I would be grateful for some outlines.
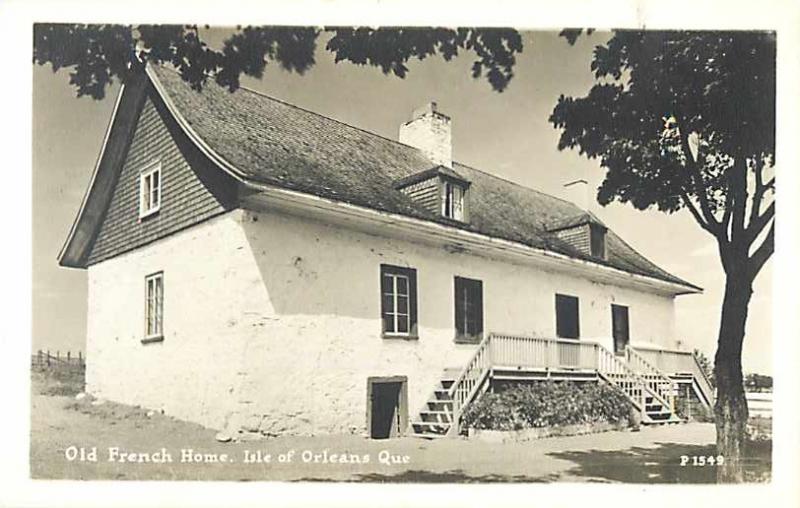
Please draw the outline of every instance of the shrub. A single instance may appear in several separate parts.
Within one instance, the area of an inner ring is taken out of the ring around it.
[[[623,393],[609,386],[596,383],[583,383],[543,381],[524,385],[517,385],[498,392],[485,394],[465,411],[464,420],[466,426],[478,429],[497,430],[512,430],[587,423],[616,423],[628,421],[631,409],[631,404]]]

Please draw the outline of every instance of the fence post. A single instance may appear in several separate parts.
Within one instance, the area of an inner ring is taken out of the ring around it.
[[[49,368],[50,365],[50,355],[49,348],[46,352],[46,363]]]
[[[78,351],[78,362],[79,366],[83,366],[83,362],[82,353],[81,351]]]
[[[71,361],[71,351],[67,351],[67,363],[69,364]]]

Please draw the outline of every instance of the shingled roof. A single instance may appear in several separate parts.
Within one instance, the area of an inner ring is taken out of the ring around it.
[[[698,288],[658,267],[629,246],[610,230],[607,234],[607,259],[591,258],[547,232],[550,224],[568,222],[587,213],[571,203],[514,183],[477,169],[455,162],[452,169],[471,184],[468,203],[470,220],[468,224],[457,223],[426,210],[396,188],[397,181],[432,168],[432,164],[418,149],[284,102],[243,87],[232,93],[210,81],[201,92],[195,91],[174,71],[165,67],[149,65],[147,74],[162,97],[200,139],[227,163],[245,181],[267,184],[369,208],[431,221],[613,267],[633,274],[642,275],[694,289]]]

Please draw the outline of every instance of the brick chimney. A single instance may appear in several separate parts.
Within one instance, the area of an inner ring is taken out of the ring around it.
[[[418,148],[430,159],[433,164],[452,168],[451,121],[449,117],[437,111],[437,106],[435,102],[431,102],[415,110],[411,120],[401,125],[399,131],[399,142]]]

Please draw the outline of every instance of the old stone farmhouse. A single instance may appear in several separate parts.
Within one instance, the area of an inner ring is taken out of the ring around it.
[[[89,188],[59,259],[61,265],[88,271],[87,390],[95,396],[156,409],[213,428],[277,434],[360,433],[374,437],[413,434],[432,437],[456,433],[462,409],[498,380],[553,378],[606,382],[624,391],[647,422],[675,421],[674,396],[684,392],[708,405],[714,395],[692,354],[676,350],[674,300],[680,295],[698,292],[699,288],[653,265],[589,212],[569,203],[451,160],[451,120],[432,104],[417,111],[399,130],[399,139],[388,139],[246,89],[231,93],[211,83],[197,93],[172,70],[150,65],[121,89]]]

